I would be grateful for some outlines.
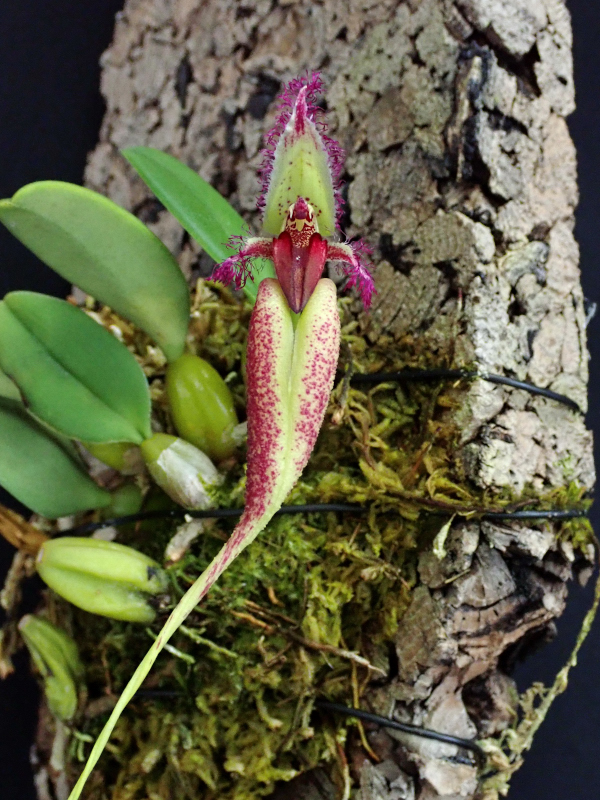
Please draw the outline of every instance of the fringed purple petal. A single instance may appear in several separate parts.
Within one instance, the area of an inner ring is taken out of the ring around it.
[[[370,307],[373,295],[376,291],[371,271],[370,257],[373,251],[364,241],[361,240],[354,242],[328,244],[327,259],[331,261],[337,262],[336,266],[348,279],[346,288],[356,288],[366,310]]]
[[[251,277],[251,271],[249,261],[247,258],[238,254],[227,259],[215,268],[210,276],[210,280],[219,282],[225,285],[230,285],[237,290],[241,289],[245,285],[247,280]]]
[[[230,237],[226,247],[239,251],[216,266],[211,275],[210,280],[233,286],[237,291],[244,287],[248,279],[252,278],[252,261],[256,258],[272,258],[273,250],[273,244],[271,239],[255,238],[246,238],[240,235],[235,235]]]
[[[308,117],[315,125],[320,135],[327,154],[334,192],[336,222],[338,229],[343,212],[343,199],[341,193],[342,183],[340,179],[345,159],[344,150],[336,141],[327,135],[327,125],[322,118],[323,113],[316,101],[323,92],[323,82],[319,72],[315,72],[292,80],[286,85],[278,98],[279,112],[275,125],[266,135],[262,161],[258,171],[261,182],[261,192],[257,202],[257,209],[263,214],[272,171],[275,151],[277,144],[291,117],[300,90],[306,87],[306,100]]]

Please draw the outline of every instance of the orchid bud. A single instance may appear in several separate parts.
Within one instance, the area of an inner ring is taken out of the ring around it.
[[[77,710],[78,698],[78,688],[82,681],[84,672],[75,642],[65,632],[46,620],[33,615],[26,615],[20,621],[18,626],[35,665],[43,679],[45,692],[49,708],[55,716],[64,721],[71,720]]]
[[[95,614],[121,620],[150,623],[155,617],[155,611],[149,601],[151,596],[165,591],[167,584],[166,574],[158,564],[147,556],[129,547],[116,543],[96,539],[73,537],[51,539],[41,547],[37,557],[37,570],[44,582],[58,594],[78,607]]]
[[[182,439],[163,433],[157,433],[142,443],[141,450],[152,478],[176,503],[191,510],[209,508],[213,503],[210,491],[221,483],[222,478],[212,462],[205,453]]]
[[[235,449],[235,442],[231,435],[238,422],[231,392],[217,371],[206,361],[194,355],[185,354],[167,367],[166,386],[173,422],[180,436],[200,449],[210,457],[218,461],[231,456]]]

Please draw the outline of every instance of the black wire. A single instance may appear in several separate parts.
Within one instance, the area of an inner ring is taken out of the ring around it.
[[[227,508],[217,509],[187,510],[182,508],[176,509],[148,511],[104,520],[99,522],[85,523],[55,534],[55,538],[62,536],[83,535],[106,527],[123,525],[142,521],[158,519],[181,519],[187,516],[197,519],[214,519],[239,518],[243,512],[243,508]],[[323,512],[355,513],[363,511],[363,507],[353,504],[332,503],[328,504],[296,504],[288,506],[283,506],[276,512],[275,516],[304,513]]]
[[[527,382],[517,380],[512,378],[491,373],[480,372],[457,369],[434,368],[424,370],[410,369],[393,372],[380,372],[352,375],[350,382],[354,384],[368,384],[390,382],[449,379],[474,379],[479,378],[486,381],[519,389],[557,401],[569,407],[579,413],[583,413],[577,402],[566,396],[546,388],[539,387]]]
[[[175,690],[147,689],[139,689],[134,693],[134,698],[143,699],[169,699],[181,697],[185,694],[181,691]]]
[[[475,753],[481,765],[486,759],[485,751],[474,741],[435,731],[408,723],[404,723],[359,709],[351,708],[341,704],[318,700],[315,704],[319,709],[331,711],[393,729],[409,734],[438,741],[467,749]]]
[[[177,509],[148,511],[109,519],[98,522],[85,523],[57,533],[55,537],[84,535],[107,527],[124,525],[142,521],[160,519],[182,519],[187,516],[197,519],[215,519],[238,518],[244,512],[242,508],[223,508],[219,509],[191,510]],[[580,509],[570,509],[534,510],[472,512],[475,518],[487,520],[535,520],[540,519],[563,520],[586,517],[587,511]],[[329,512],[354,513],[363,513],[368,510],[361,505],[338,503],[326,503],[322,504],[303,504],[283,506],[277,511],[275,516],[290,514]],[[451,510],[425,509],[433,514],[447,516],[451,514]],[[457,508],[456,513],[469,513],[467,509]]]
[[[519,510],[511,512],[485,512],[480,517],[481,519],[496,520],[535,520],[539,519],[562,520],[577,518],[587,517],[587,511],[583,509],[566,509],[560,510],[556,509],[550,510],[537,510]]]

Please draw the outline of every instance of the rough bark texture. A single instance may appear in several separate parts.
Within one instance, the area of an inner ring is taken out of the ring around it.
[[[283,81],[307,70],[321,69],[327,85],[327,110],[334,134],[347,149],[348,235],[360,234],[373,246],[378,292],[373,313],[358,318],[371,341],[387,335],[390,348],[411,338],[446,365],[450,347],[453,364],[509,375],[569,395],[585,409],[587,373],[584,300],[580,288],[573,214],[577,196],[575,154],[564,119],[574,108],[569,15],[562,0],[321,0],[261,0],[248,4],[219,0],[129,0],[117,23],[114,42],[103,58],[102,90],[108,104],[99,144],[88,160],[87,184],[139,214],[178,256],[185,273],[208,274],[209,261],[127,167],[117,150],[142,144],[168,150],[194,168],[231,200],[252,226],[256,222],[257,168],[263,133],[273,121],[274,99]],[[425,552],[419,564],[420,581],[397,635],[398,674],[366,695],[373,709],[461,736],[490,735],[510,721],[513,686],[502,670],[511,647],[549,629],[564,607],[573,560],[572,547],[557,544],[557,526],[463,522],[453,525],[444,562]],[[466,479],[493,493],[535,487],[541,495],[574,481],[590,489],[593,483],[592,442],[581,416],[558,403],[520,391],[479,381],[464,387],[456,417],[462,431],[460,450]],[[361,800],[425,800],[475,797],[478,791],[474,767],[447,759],[449,747],[377,732],[369,735],[382,760],[375,766],[362,752],[352,756]],[[326,777],[310,776],[282,788],[278,797],[330,800],[336,793]]]

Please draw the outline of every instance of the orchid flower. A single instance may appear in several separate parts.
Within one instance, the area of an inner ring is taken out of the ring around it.
[[[260,171],[262,179],[262,191],[257,204],[263,215],[262,227],[266,237],[233,238],[229,245],[239,250],[215,269],[212,278],[240,289],[251,274],[251,265],[254,258],[267,258],[273,261],[278,281],[292,311],[298,313],[303,310],[321,277],[326,261],[336,262],[348,279],[347,288],[356,286],[366,308],[370,306],[373,289],[373,282],[365,258],[371,252],[363,242],[343,243],[326,241],[338,231],[343,207],[340,178],[345,155],[339,145],[325,134],[316,100],[322,89],[322,81],[317,73],[309,79],[295,79],[287,85],[280,99],[280,113],[275,125],[267,137],[267,146]]]
[[[253,258],[271,258],[278,279],[266,278],[260,284],[250,322],[247,346],[247,394],[248,450],[245,507],[237,527],[216,557],[179,602],[129,682],[93,748],[85,768],[68,800],[77,800],[122,711],[142,683],[165,644],[232,561],[264,529],[283,502],[306,466],[320,430],[333,384],[339,354],[340,326],[334,282],[321,277],[326,261],[338,262],[349,279],[347,285],[356,287],[366,308],[370,303],[374,285],[365,258],[369,251],[363,244],[329,241],[339,228],[342,206],[339,178],[344,157],[339,145],[327,136],[315,101],[322,87],[319,75],[290,81],[280,99],[280,114],[269,136],[262,168],[263,190],[257,206],[263,211],[263,238],[236,239],[237,252],[217,267],[212,278],[241,288],[250,275]]]

